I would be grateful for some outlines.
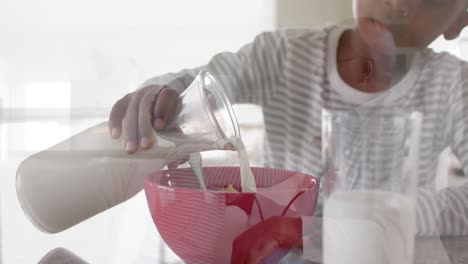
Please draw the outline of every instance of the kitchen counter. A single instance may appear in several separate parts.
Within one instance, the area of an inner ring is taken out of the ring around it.
[[[457,237],[458,238],[426,239],[417,239],[415,246],[415,264],[464,264],[468,263],[468,251],[466,250],[468,247],[468,237]],[[69,250],[64,248],[55,248],[46,254],[38,264],[56,264],[65,262],[71,264],[85,264],[87,262]],[[137,263],[143,264],[144,263],[170,264],[183,263],[179,260],[173,259],[170,261],[164,261],[153,256],[152,258],[142,258]],[[295,259],[297,261],[292,261],[293,258],[288,258],[291,262],[283,261],[280,263],[301,263],[318,264],[318,263],[303,261]]]

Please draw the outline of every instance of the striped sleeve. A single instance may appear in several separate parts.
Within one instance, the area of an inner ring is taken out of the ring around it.
[[[417,201],[417,210],[418,234],[422,236],[453,236],[468,235],[468,184],[450,187],[438,191],[430,190],[420,189]],[[448,136],[451,143],[451,148],[460,161],[464,169],[465,175],[468,175],[468,71],[467,65],[463,61],[462,65],[457,72],[456,77],[452,82],[454,83],[450,90],[450,103],[447,127],[449,128]]]
[[[426,189],[419,189],[417,199],[417,221],[418,225],[417,234],[419,236],[455,236],[468,235],[468,230],[467,225],[468,221],[467,214],[468,203],[466,203],[468,196],[468,185],[464,185],[462,186],[452,187],[437,191]]]
[[[171,73],[149,79],[139,87],[157,84],[160,85],[168,85],[181,92],[187,88],[197,75],[202,68],[208,69],[220,83],[230,99],[232,103],[252,103],[262,105],[274,94],[276,84],[281,72],[283,57],[285,53],[285,44],[286,31],[278,31],[274,32],[266,32],[257,36],[253,42],[246,45],[237,52],[223,52],[216,55],[211,59],[207,65],[192,69],[188,69],[175,73]]]

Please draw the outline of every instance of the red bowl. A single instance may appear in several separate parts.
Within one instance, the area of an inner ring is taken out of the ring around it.
[[[165,243],[180,257],[187,263],[191,264],[200,263],[229,263],[231,255],[232,242],[237,236],[250,227],[269,217],[283,215],[294,217],[307,216],[312,216],[316,206],[319,188],[318,178],[301,173],[286,170],[263,168],[252,168],[257,185],[257,193],[232,193],[219,190],[231,184],[240,191],[240,184],[239,167],[207,167],[202,169],[209,190],[205,191],[201,190],[197,178],[190,169],[177,169],[157,172],[147,176],[145,180],[145,191],[150,211],[154,222]]]

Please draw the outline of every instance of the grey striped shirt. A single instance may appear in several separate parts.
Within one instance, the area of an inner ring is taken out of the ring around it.
[[[304,172],[321,177],[322,173],[321,150],[320,140],[321,134],[321,109],[327,105],[357,106],[364,101],[384,99],[378,102],[401,109],[416,110],[423,113],[423,119],[420,150],[419,187],[417,202],[418,235],[468,235],[468,186],[461,186],[435,191],[435,175],[438,156],[449,145],[461,161],[466,166],[464,171],[468,174],[468,129],[468,117],[468,85],[466,81],[467,64],[446,53],[436,53],[429,49],[422,51],[413,59],[408,73],[384,95],[371,96],[357,91],[331,88],[330,83],[337,87],[345,86],[334,70],[336,66],[336,48],[342,28],[333,26],[322,30],[298,29],[262,33],[251,43],[243,47],[236,53],[224,52],[214,56],[205,67],[220,80],[233,103],[251,103],[260,105],[263,110],[266,130],[265,155],[266,166],[280,167]],[[142,84],[167,84],[182,92],[192,81],[198,73],[200,68],[196,68],[153,78]]]

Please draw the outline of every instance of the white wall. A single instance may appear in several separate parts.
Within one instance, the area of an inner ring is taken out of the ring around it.
[[[147,77],[187,67],[193,67],[204,63],[216,52],[227,50],[236,50],[249,41],[260,31],[274,28],[274,2],[267,0],[254,1],[212,0],[189,1],[183,0],[164,1],[160,0],[115,1],[107,0],[64,1],[54,0],[37,1],[27,0],[3,0],[0,12],[0,33],[2,37],[0,44],[0,60],[10,73],[8,77],[11,90],[30,82],[71,81],[76,98],[72,98],[78,106],[84,103],[81,97],[92,90],[96,99],[87,100],[86,105],[110,105],[118,94],[133,89],[135,85]],[[15,98],[10,104],[22,106],[21,98]]]
[[[279,27],[318,27],[334,23],[346,21],[352,19],[352,14],[351,10],[352,2],[351,0],[328,0],[324,1],[312,0],[278,0],[278,23]]]

